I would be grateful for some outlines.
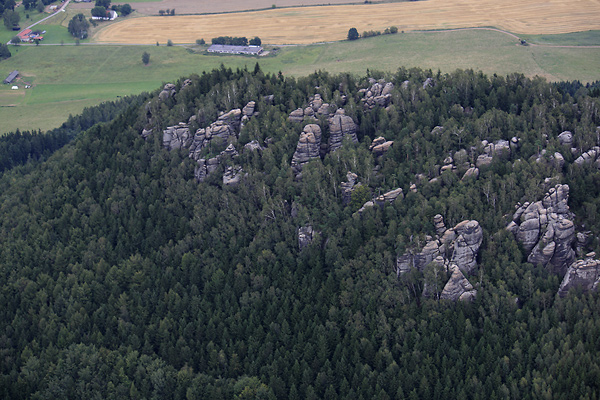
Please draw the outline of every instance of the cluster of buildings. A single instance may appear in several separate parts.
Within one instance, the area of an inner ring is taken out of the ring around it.
[[[218,44],[213,44],[206,50],[211,53],[230,54],[260,55],[264,49],[260,46],[251,45],[249,46],[221,45]]]
[[[30,29],[26,29],[16,35],[18,36],[22,43],[23,42],[27,42],[31,43],[37,40],[42,40],[45,38],[42,36],[45,32],[46,31],[41,32],[37,31],[33,31]]]

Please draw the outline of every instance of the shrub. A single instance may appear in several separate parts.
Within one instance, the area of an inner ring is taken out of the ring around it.
[[[173,43],[171,39],[170,38],[167,42],[167,46],[173,46]]]
[[[354,27],[349,29],[348,34],[347,36],[348,40],[356,40],[359,38],[359,34],[356,28],[355,29]]]

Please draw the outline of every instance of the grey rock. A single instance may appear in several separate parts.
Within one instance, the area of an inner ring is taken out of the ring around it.
[[[569,210],[568,203],[569,186],[559,184],[549,190],[542,200],[532,203],[526,203],[519,207],[513,216],[513,220],[506,228],[512,232],[528,254],[528,262],[545,265],[552,272],[563,274],[575,259],[575,253],[572,247],[575,236],[575,231],[573,221],[573,215]]]
[[[586,259],[577,261],[570,266],[567,271],[559,288],[558,293],[561,297],[565,297],[570,289],[578,287],[585,291],[597,290],[600,283],[600,260],[597,260],[590,257]]]
[[[239,154],[233,144],[230,143],[225,150],[220,153],[220,157],[228,157],[233,158],[238,156]]]
[[[255,111],[256,103],[255,101],[250,101],[243,107],[242,112],[243,115],[248,117],[252,117],[253,116]]]
[[[478,251],[483,239],[483,232],[478,222],[474,220],[466,220],[456,225],[453,229],[457,236],[454,241],[452,256],[451,262],[457,265],[463,272],[468,273],[472,272],[477,267],[476,259]]]
[[[262,151],[263,149],[262,147],[257,140],[253,140],[245,145],[244,146],[244,150],[255,151]]]
[[[298,108],[290,113],[289,118],[290,121],[293,122],[302,122],[304,118],[304,111],[302,108]]]
[[[355,188],[358,177],[357,175],[349,171],[346,176],[347,181],[341,183],[342,197],[342,203],[345,205],[349,204],[351,200],[351,195]]]
[[[302,171],[302,166],[311,160],[320,158],[321,136],[321,130],[319,126],[315,124],[309,124],[305,126],[303,131],[300,136],[291,164],[295,174],[297,175]]]
[[[465,277],[460,268],[456,264],[451,264],[448,271],[451,272],[450,278],[442,290],[440,297],[442,299],[454,301],[470,301],[474,299],[477,293],[477,292],[469,281]]]
[[[562,133],[558,135],[559,144],[571,147],[573,143],[573,134],[569,131],[563,131]]]
[[[479,168],[490,165],[491,164],[493,160],[492,156],[491,156],[487,154],[482,154],[480,155],[479,155],[476,162],[476,166]]]
[[[185,123],[180,123],[179,125],[171,126],[166,128],[163,132],[163,145],[166,149],[171,150],[181,148],[185,148],[189,147],[192,141],[192,138],[189,131],[189,126]]]
[[[333,152],[340,148],[345,137],[349,137],[354,143],[358,142],[357,135],[356,137],[357,126],[350,116],[345,115],[345,111],[342,109],[338,109],[334,115],[329,120],[329,126],[330,134],[328,146],[330,152]]]
[[[478,168],[473,165],[465,172],[465,173],[462,178],[463,181],[469,179],[478,179],[480,171],[479,172],[479,168]]]
[[[167,83],[159,94],[159,99],[160,101],[164,101],[170,97],[172,97],[176,92],[176,88],[175,84]]]
[[[238,185],[243,175],[243,170],[241,166],[228,166],[225,171],[222,180],[224,186],[230,186],[230,187]]]
[[[366,202],[357,212],[361,214],[368,208],[377,205],[383,207],[387,203],[392,203],[398,198],[403,198],[403,191],[401,187],[396,189],[392,190],[381,195],[372,200]]]
[[[375,139],[374,139],[369,148],[373,153],[376,157],[382,155],[389,150],[389,148],[393,145],[394,141],[386,141],[384,137],[379,137]]]
[[[597,158],[600,153],[600,147],[595,146],[578,157],[574,162],[578,165],[582,165],[591,163],[595,162]]]
[[[308,225],[298,228],[298,241],[299,249],[302,250],[312,243],[313,240],[315,235],[315,231],[313,230],[312,226]]]
[[[443,216],[439,214],[438,214],[434,216],[433,220],[435,229],[438,236],[441,237],[443,236],[447,229],[444,222]]]

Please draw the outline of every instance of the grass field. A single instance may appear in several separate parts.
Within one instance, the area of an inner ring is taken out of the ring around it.
[[[600,1],[578,0],[556,0],[552,2],[545,0],[530,0],[526,2],[516,2],[512,0],[429,0],[412,2],[273,9],[253,12],[206,15],[134,18],[113,24],[99,31],[94,39],[100,42],[119,43],[143,43],[148,44],[170,40],[176,43],[189,43],[199,38],[210,38],[220,36],[260,36],[264,43],[275,44],[302,44],[344,39],[350,27],[356,27],[360,33],[366,30],[381,30],[393,25],[404,31],[493,26],[515,33],[532,35],[565,33],[600,29]]]
[[[251,70],[258,60],[263,71],[296,76],[306,75],[320,69],[333,73],[342,72],[364,74],[367,68],[372,70],[395,71],[400,66],[425,68],[449,73],[457,68],[481,70],[488,74],[497,73],[503,75],[517,71],[529,76],[539,75],[551,80],[580,80],[585,82],[600,79],[600,49],[552,48],[537,46],[519,46],[514,38],[498,32],[464,30],[453,32],[408,33],[318,45],[283,47],[276,57],[221,56],[194,54],[181,47],[83,45],[79,46],[21,46],[11,58],[0,63],[0,76],[5,76],[14,69],[20,70],[25,80],[34,84],[32,89],[11,91],[8,85],[0,85],[0,133],[21,129],[48,129],[58,126],[71,114],[78,114],[84,107],[129,94],[155,90],[164,82],[172,81],[180,77],[225,65],[234,69],[246,66]],[[144,50],[151,54],[150,65],[144,66],[140,60]],[[564,40],[557,36],[553,40]]]

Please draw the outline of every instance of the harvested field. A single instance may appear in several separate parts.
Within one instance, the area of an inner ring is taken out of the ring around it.
[[[278,7],[304,6],[327,5],[334,5],[356,3],[364,3],[364,0],[258,0],[253,0],[251,3],[243,0],[222,0],[218,1],[210,0],[158,0],[160,1],[132,3],[132,7],[140,14],[153,15],[157,15],[159,10],[172,9],[176,9],[176,14],[189,14],[218,13],[266,9],[271,8],[274,3]]]
[[[555,34],[600,29],[600,0],[557,0],[550,2],[546,0],[531,0],[525,3],[508,0],[426,0],[428,1],[291,8],[212,15],[153,17],[134,18],[108,26],[98,32],[94,39],[99,42],[151,44],[157,42],[164,43],[169,39],[176,43],[191,43],[200,38],[208,39],[219,36],[259,36],[265,44],[302,44],[341,40],[345,39],[349,28],[356,27],[359,32],[370,30],[382,30],[393,25],[404,31],[493,26],[518,34]]]

